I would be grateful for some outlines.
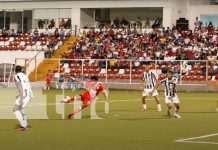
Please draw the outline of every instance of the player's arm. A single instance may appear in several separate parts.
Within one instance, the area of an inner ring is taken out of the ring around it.
[[[157,89],[161,84],[161,82],[159,81],[157,81],[151,93],[153,93],[155,89]]]
[[[139,89],[143,89],[144,83],[144,81],[142,80],[139,86]]]
[[[23,87],[21,83],[22,82],[16,82],[16,83],[18,90],[20,101],[20,105],[24,104],[23,103],[24,94],[23,91]]]

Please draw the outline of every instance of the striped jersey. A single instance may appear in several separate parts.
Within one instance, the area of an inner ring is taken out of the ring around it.
[[[159,82],[164,86],[165,90],[165,96],[167,96],[174,97],[176,93],[176,90],[177,78],[173,77],[171,80],[167,78],[164,79]]]
[[[144,82],[145,89],[153,89],[155,85],[156,79],[156,77],[154,73],[152,72],[144,72],[142,76],[142,79]]]
[[[21,73],[17,73],[15,76],[15,83],[20,83],[22,85],[23,93],[25,97],[28,95],[32,97],[33,97],[33,96],[29,80],[28,78],[24,73],[20,72]]]

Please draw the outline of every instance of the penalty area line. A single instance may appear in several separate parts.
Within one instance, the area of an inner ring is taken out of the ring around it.
[[[214,134],[212,134],[195,137],[189,138],[182,139],[184,138],[177,140],[175,140],[175,142],[186,143],[203,144],[209,144],[218,145],[218,142],[209,142],[197,141],[193,141],[191,140],[202,139],[210,137],[218,136],[218,133]]]

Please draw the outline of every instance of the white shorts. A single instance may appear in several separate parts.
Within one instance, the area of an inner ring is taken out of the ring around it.
[[[28,90],[27,89],[26,95],[23,99],[23,101],[22,108],[26,108],[25,107],[29,102],[33,96],[32,93],[32,91]],[[16,105],[20,105],[20,96],[17,96],[16,99],[15,105],[16,103]]]
[[[152,93],[150,92],[154,89],[144,89],[143,94],[142,92],[142,96],[148,96]],[[158,93],[156,89],[155,89],[152,95],[153,97],[158,96]]]
[[[176,93],[174,97],[169,96],[165,96],[165,102],[166,104],[170,103],[179,104],[180,102],[178,96],[177,97]]]

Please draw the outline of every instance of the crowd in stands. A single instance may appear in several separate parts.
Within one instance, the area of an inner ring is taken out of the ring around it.
[[[68,33],[66,33],[66,29],[60,28],[62,29],[58,29],[56,28],[54,32],[51,32],[47,27],[44,32],[39,33],[38,28],[34,29],[32,33],[29,33],[23,34],[19,32],[15,32],[14,29],[8,30],[2,29],[0,33],[0,50],[33,50],[31,51],[40,50],[45,51],[45,55],[47,59],[48,58],[52,55],[53,51],[56,49],[55,47],[63,41],[70,36],[70,32]]]
[[[152,32],[148,33],[142,33],[136,29],[132,30],[128,28],[117,29],[107,28],[102,29],[99,31],[94,30],[96,29],[91,29],[87,32],[81,33],[76,43],[69,51],[67,58],[78,59],[78,58],[107,59],[117,59],[150,60],[163,60],[167,61],[182,60],[217,60],[217,47],[218,41],[217,32],[211,23],[208,27],[203,27],[202,28],[194,31],[188,30],[186,31],[178,29],[174,27],[173,29],[167,28],[155,28]]]

